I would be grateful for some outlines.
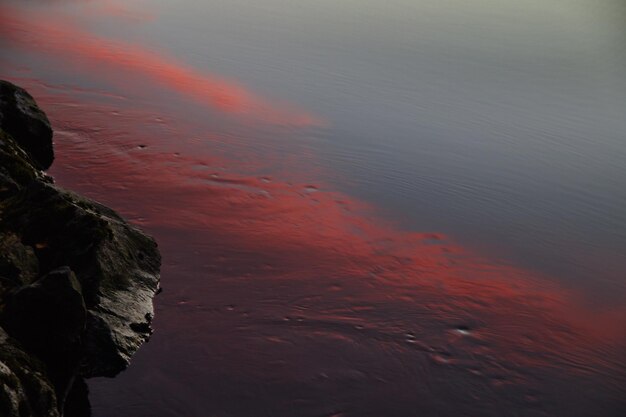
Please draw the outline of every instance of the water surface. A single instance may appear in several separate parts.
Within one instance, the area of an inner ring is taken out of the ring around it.
[[[405,1],[238,1],[124,2],[104,1],[4,2],[0,9],[1,75],[28,88],[49,115],[55,129],[57,160],[51,172],[59,183],[112,206],[156,237],[164,255],[163,292],[157,300],[156,334],[127,371],[116,379],[91,381],[94,416],[535,416],[622,416],[626,411],[626,315],[623,301],[626,294],[626,100],[624,7],[620,1]]]

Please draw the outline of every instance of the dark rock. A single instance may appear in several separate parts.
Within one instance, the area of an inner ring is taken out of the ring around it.
[[[2,326],[24,346],[26,350],[44,361],[47,365],[48,375],[56,390],[57,401],[61,407],[64,399],[72,384],[81,359],[81,339],[84,333],[86,320],[86,308],[84,303],[80,284],[71,270],[65,267],[52,271],[32,284],[20,288],[12,292],[7,299],[2,318]]]
[[[52,163],[54,158],[52,140],[52,131],[50,123],[45,114],[39,109],[31,95],[21,88],[9,82],[0,80],[0,128],[16,139],[20,147],[30,155],[38,169],[48,169]]]
[[[51,133],[47,119],[26,91],[0,80],[0,325],[0,377],[0,415],[26,417],[58,415],[56,405],[63,409],[65,399],[70,397],[72,410],[83,409],[86,391],[73,386],[84,378],[96,376],[114,376],[127,366],[132,356],[152,334],[153,298],[159,287],[160,256],[154,240],[128,224],[111,209],[55,186],[51,178],[39,171],[52,163]],[[31,394],[41,392],[42,400]]]
[[[25,245],[33,247],[42,271],[48,271],[63,266],[69,266],[81,283],[84,298],[88,311],[88,323],[85,338],[86,352],[82,365],[82,376],[113,376],[125,368],[133,354],[149,336],[144,326],[149,326],[153,313],[152,299],[158,289],[160,260],[155,241],[129,225],[112,210],[49,184],[36,181],[0,204],[4,220],[0,230],[19,235]]]
[[[3,326],[11,335],[19,340],[28,350],[37,354],[40,358],[52,360],[59,354],[78,347],[80,339],[84,332],[87,313],[80,284],[72,271],[67,266],[52,271],[32,284],[21,287],[13,292],[7,299],[3,314]]]
[[[38,262],[33,250],[31,247],[23,245],[17,235],[13,234],[4,235],[0,233],[0,302],[3,296],[9,289],[28,284],[35,280],[38,274]]]
[[[90,403],[88,399],[89,391],[87,383],[83,378],[76,378],[71,390],[67,395],[64,407],[64,413],[63,417],[90,417],[92,416]]]
[[[14,138],[0,129],[0,199],[8,197],[14,194],[23,186],[37,179],[43,180],[43,176],[34,167],[34,163],[28,154],[20,148]]]
[[[4,330],[0,327],[0,416],[31,417],[60,417],[53,385],[47,376],[47,371],[45,366],[40,360],[24,351],[18,342],[8,336]]]

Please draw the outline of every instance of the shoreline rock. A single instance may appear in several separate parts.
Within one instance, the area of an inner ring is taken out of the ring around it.
[[[154,240],[126,222],[110,208],[60,188],[41,170],[49,167],[53,161],[52,131],[45,115],[26,91],[8,82],[0,81],[0,415],[39,416],[62,416],[64,403],[76,380],[98,376],[112,377],[127,368],[132,356],[151,335],[150,325],[154,313],[152,300],[159,288],[160,255]],[[42,403],[32,392],[35,385],[43,396],[52,389],[53,398]],[[24,380],[26,374],[37,381]]]
[[[52,139],[53,133],[49,120],[43,111],[39,108],[31,95],[23,89],[8,82],[0,80],[0,128],[15,139],[18,144],[31,158],[34,164],[40,169],[48,169],[54,160],[54,156]]]

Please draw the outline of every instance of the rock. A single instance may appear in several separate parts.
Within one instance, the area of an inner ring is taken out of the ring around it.
[[[46,169],[50,167],[54,158],[51,126],[46,116],[39,108],[32,97],[25,90],[6,81],[0,80],[0,128],[13,137],[24,151],[29,154],[38,169]]]
[[[85,408],[80,396],[86,394],[86,389],[77,388],[83,378],[115,375],[127,367],[133,354],[150,337],[153,312],[153,299],[159,288],[160,257],[155,241],[127,223],[111,209],[56,186],[40,169],[48,168],[53,159],[48,120],[24,90],[5,82],[0,82],[0,326],[0,330],[5,337],[0,344],[0,400],[0,416],[15,415],[21,417],[56,416],[53,404],[63,410],[65,398],[71,393],[71,407]],[[39,402],[29,391],[30,387],[38,387],[42,394],[51,393],[50,401]],[[36,383],[28,380],[37,376]]]
[[[0,302],[2,299],[2,295],[12,288],[31,283],[38,276],[38,261],[32,248],[22,244],[18,236],[14,234],[4,235],[0,234]]]
[[[12,197],[0,203],[3,219],[0,229],[20,236],[24,244],[34,248],[41,271],[49,271],[67,265],[76,275],[81,285],[88,313],[84,355],[81,374],[86,377],[97,376],[114,376],[127,366],[132,355],[150,335],[149,327],[153,314],[152,299],[158,289],[160,260],[155,241],[129,225],[112,210],[49,184],[35,181]]]
[[[43,175],[34,168],[34,163],[31,158],[25,151],[20,148],[15,139],[0,129],[0,200],[15,194],[21,186],[23,186],[34,180],[38,179],[43,180]]]
[[[83,378],[76,378],[71,390],[68,394],[64,406],[64,417],[92,417],[90,402],[89,404],[89,389],[87,383]]]
[[[2,318],[2,326],[24,346],[26,350],[44,361],[47,365],[47,373],[56,390],[57,403],[61,406],[74,381],[82,356],[82,339],[85,332],[86,316],[87,312],[82,295],[81,286],[73,272],[67,266],[52,271],[32,284],[20,287],[8,296]]]
[[[17,341],[9,337],[4,330],[0,327],[0,416],[33,417],[59,417],[58,408],[54,388],[47,376],[45,366],[40,360],[24,351]]]
[[[67,266],[53,270],[32,284],[23,286],[14,291],[6,300],[3,315],[3,327],[16,338],[31,352],[35,352],[40,358],[52,360],[59,354],[78,346],[85,329],[87,311],[83,300],[81,286],[73,272]]]

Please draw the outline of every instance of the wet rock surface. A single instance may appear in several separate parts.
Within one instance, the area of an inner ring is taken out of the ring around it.
[[[132,356],[150,336],[153,313],[152,300],[159,287],[160,256],[154,240],[128,224],[111,209],[55,186],[52,179],[39,170],[49,167],[53,160],[51,128],[46,116],[24,90],[1,80],[0,91],[0,415],[25,417],[64,415],[80,415],[70,410],[86,408],[76,406],[77,391],[86,393],[82,379],[97,376],[114,376],[127,367]],[[65,405],[65,398],[72,398],[72,404]]]

